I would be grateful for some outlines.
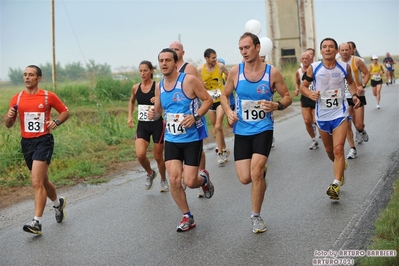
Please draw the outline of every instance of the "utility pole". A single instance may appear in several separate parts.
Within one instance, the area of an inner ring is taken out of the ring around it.
[[[53,91],[57,90],[56,89],[56,67],[55,48],[55,26],[54,5],[54,0],[52,0],[52,38],[52,73]]]

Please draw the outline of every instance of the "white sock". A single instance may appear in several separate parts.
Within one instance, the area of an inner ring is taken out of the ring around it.
[[[51,201],[53,202],[53,206],[56,207],[60,206],[60,201],[58,195],[55,201]]]
[[[251,216],[251,218],[260,216],[260,213],[252,213]]]
[[[337,184],[337,185],[341,186],[341,181],[337,180],[335,180],[334,179],[333,184]]]
[[[39,222],[39,224],[41,224],[42,217],[33,216],[35,217],[33,218]]]

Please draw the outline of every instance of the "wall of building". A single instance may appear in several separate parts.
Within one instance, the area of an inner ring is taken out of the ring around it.
[[[314,6],[313,0],[266,0],[266,9],[268,36],[273,42],[273,49],[269,58],[270,63],[280,68],[284,63],[295,62],[299,64],[301,53],[308,48],[316,48],[315,44],[316,40],[314,17]]]

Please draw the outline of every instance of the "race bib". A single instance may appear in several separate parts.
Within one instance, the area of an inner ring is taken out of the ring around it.
[[[241,115],[243,120],[246,121],[259,121],[265,119],[267,113],[261,108],[261,103],[262,105],[263,100],[256,101],[248,100],[242,100],[241,103],[242,108],[241,109]]]
[[[334,109],[341,108],[342,104],[342,96],[341,89],[338,89],[334,90],[329,90],[321,91],[321,108],[324,109]]]
[[[24,130],[25,132],[34,133],[44,132],[45,114],[44,112],[24,112]]]
[[[154,106],[152,105],[144,105],[140,104],[139,106],[138,104],[138,120],[141,121],[155,121],[148,118],[148,111]]]
[[[220,98],[221,94],[221,90],[220,89],[216,89],[214,90],[207,90],[209,94],[212,98],[214,101]]]
[[[390,63],[386,63],[386,67],[389,68],[391,68],[392,65]]]
[[[381,76],[379,75],[374,74],[373,77],[374,80],[376,81],[380,81],[381,80]]]
[[[166,117],[166,128],[169,133],[173,135],[177,135],[186,134],[186,130],[185,129],[181,124],[181,123],[185,116],[185,114],[174,114],[168,113]]]

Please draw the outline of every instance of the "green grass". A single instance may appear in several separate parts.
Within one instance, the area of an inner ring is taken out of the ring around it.
[[[375,223],[375,230],[376,232],[373,240],[371,244],[367,249],[370,250],[394,250],[399,251],[399,183],[399,178],[393,186],[394,190],[389,203],[385,210],[381,214]],[[364,257],[359,260],[360,266],[376,266],[399,265],[399,254],[395,257]]]

